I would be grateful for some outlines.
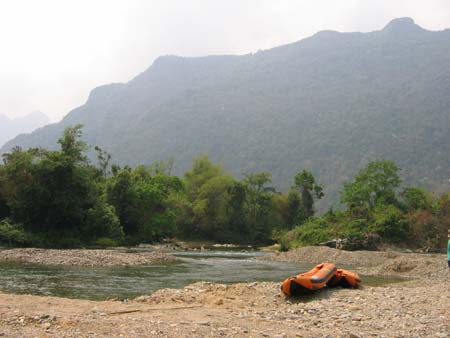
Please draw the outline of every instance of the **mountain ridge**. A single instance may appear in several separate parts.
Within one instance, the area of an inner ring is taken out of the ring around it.
[[[336,201],[340,186],[370,160],[382,158],[395,160],[403,170],[405,181],[438,191],[444,189],[450,158],[443,145],[450,142],[450,137],[443,127],[450,124],[450,100],[447,96],[450,85],[450,31],[428,31],[415,24],[411,18],[392,19],[382,30],[367,33],[323,31],[300,41],[251,54],[196,57],[161,56],[151,66],[128,82],[105,85],[92,90],[85,104],[72,110],[59,124],[51,125],[29,135],[22,135],[3,147],[2,152],[8,151],[12,145],[53,147],[65,126],[78,123],[84,124],[85,140],[112,153],[113,159],[121,164],[137,165],[170,158],[175,158],[176,173],[180,174],[189,167],[193,157],[207,152],[213,160],[220,162],[236,176],[245,172],[266,170],[273,173],[275,186],[287,190],[295,173],[305,168],[312,170],[321,182],[328,186],[326,203]]]
[[[4,145],[7,141],[12,139],[18,135],[24,133],[28,133],[49,123],[50,123],[50,120],[47,115],[46,115],[40,111],[34,111],[24,116],[15,118],[10,118],[6,115],[0,113],[0,147]]]

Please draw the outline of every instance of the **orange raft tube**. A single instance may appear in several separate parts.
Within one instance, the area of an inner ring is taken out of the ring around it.
[[[307,272],[296,275],[298,276],[288,278],[282,283],[281,288],[282,292],[288,296],[290,296],[320,289],[326,286],[333,287],[331,286],[354,287],[359,286],[360,280],[358,274],[341,269],[337,269],[335,265],[331,263],[322,263],[315,266],[314,268]]]
[[[361,282],[360,278],[358,274],[347,270],[341,269],[337,269],[337,270],[334,276],[328,281],[327,286],[331,287],[340,286],[345,288],[358,287]]]
[[[281,289],[283,293],[289,296],[307,291],[315,290],[323,288],[327,283],[335,274],[337,270],[336,265],[329,263],[321,263],[316,266],[308,272],[299,274],[296,276],[287,278],[282,284]]]

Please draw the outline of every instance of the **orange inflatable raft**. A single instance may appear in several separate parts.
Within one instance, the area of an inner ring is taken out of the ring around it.
[[[358,287],[361,282],[360,278],[358,274],[350,271],[341,269],[337,269],[337,270],[334,276],[328,281],[327,286],[330,287],[340,286],[345,288]]]
[[[288,278],[282,283],[281,288],[282,292],[287,295],[290,296],[320,289],[326,286],[331,287],[337,286],[348,287],[356,287],[361,283],[358,274],[342,269],[337,269],[335,265],[331,263],[322,263],[315,266],[314,268],[307,272],[298,274],[297,276]]]

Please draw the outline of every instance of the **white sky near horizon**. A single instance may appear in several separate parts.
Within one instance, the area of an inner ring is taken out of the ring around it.
[[[440,30],[450,28],[450,0],[311,0],[307,1],[299,0],[154,0],[0,0],[0,112],[11,118],[22,116],[36,110],[46,113],[52,121],[57,121],[71,110],[85,102],[91,89],[100,85],[113,82],[126,82],[150,66],[154,59],[161,55],[173,54],[185,56],[200,56],[214,54],[243,54],[296,41],[309,36],[321,30],[354,31],[368,32],[381,29],[393,18],[411,16],[418,25],[430,30]]]

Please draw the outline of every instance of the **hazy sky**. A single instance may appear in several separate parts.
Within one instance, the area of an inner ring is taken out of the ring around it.
[[[243,54],[295,41],[325,29],[366,32],[380,29],[392,18],[410,16],[425,29],[438,30],[450,28],[450,0],[291,0],[120,0],[0,0],[0,112],[10,117],[18,117],[36,110],[44,111],[55,122],[70,110],[84,103],[91,89],[99,85],[114,82],[126,82],[147,68],[158,55],[171,54],[187,56],[198,56],[212,54]]]

